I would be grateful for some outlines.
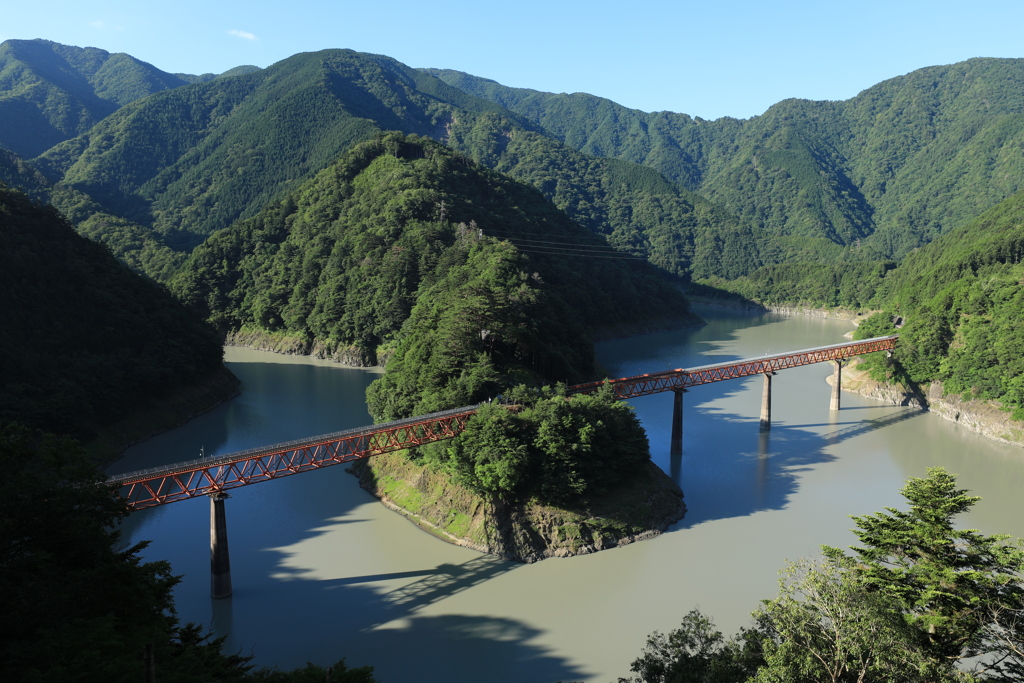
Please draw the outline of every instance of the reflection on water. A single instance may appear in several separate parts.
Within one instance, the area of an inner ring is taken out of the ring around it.
[[[821,543],[842,547],[854,543],[849,516],[901,504],[898,490],[907,476],[922,476],[928,466],[945,465],[983,499],[964,523],[991,533],[1024,534],[1024,503],[1016,490],[1024,461],[1021,450],[993,443],[927,413],[844,395],[841,412],[828,411],[830,366],[823,364],[782,371],[773,380],[773,424],[769,433],[758,430],[762,379],[756,377],[694,388],[685,395],[682,451],[671,452],[672,392],[632,400],[650,438],[653,460],[683,486],[688,512],[685,518],[660,538],[590,555],[520,566],[439,541],[374,501],[340,466],[232,491],[227,507],[235,596],[215,602],[209,598],[208,501],[186,501],[137,513],[127,523],[128,540],[154,539],[146,557],[171,560],[175,572],[186,575],[175,595],[182,620],[203,621],[228,636],[231,647],[256,654],[258,663],[293,668],[308,660],[328,664],[345,655],[350,665],[373,664],[381,681],[608,681],[625,675],[650,632],[671,630],[688,610],[700,606],[728,633],[747,623],[747,613],[776,591],[776,573],[786,559],[813,554]],[[290,357],[229,348],[228,361],[244,383],[241,397],[179,429],[139,445],[110,471],[125,471],[206,454],[221,453],[370,423],[362,397],[375,372]],[[839,342],[850,327],[845,322],[773,315],[751,317],[701,310],[710,323],[700,328],[611,341],[599,345],[598,357],[609,376],[623,376]]]

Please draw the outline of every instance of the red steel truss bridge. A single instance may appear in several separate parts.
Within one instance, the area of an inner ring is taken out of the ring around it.
[[[454,437],[462,431],[479,406],[468,406],[435,413],[272,445],[259,448],[117,475],[108,480],[120,486],[121,495],[132,509],[141,509],[205,495],[221,493],[226,490]],[[681,391],[703,384],[756,375],[769,375],[779,370],[828,361],[840,361],[859,355],[894,348],[899,335],[894,335],[693,368],[673,370],[572,386],[569,393],[592,393],[609,383],[618,399],[623,399],[667,391]]]
[[[873,352],[894,350],[899,334],[864,340],[764,356],[731,362],[679,369],[571,386],[570,393],[594,393],[606,384],[610,384],[617,399],[624,399],[668,391],[686,390],[695,386],[748,376],[770,374],[780,370],[827,361],[842,361],[851,357]]]

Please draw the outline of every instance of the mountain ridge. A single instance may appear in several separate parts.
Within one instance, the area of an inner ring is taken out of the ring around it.
[[[955,64],[923,68],[873,85],[847,101],[782,100],[758,116],[743,120],[726,117],[709,121],[670,112],[644,113],[587,94],[556,94],[508,87],[461,72],[431,68],[429,72],[469,92],[497,101],[531,120],[573,148],[600,156],[613,156],[649,166],[753,224],[783,238],[783,260],[801,256],[799,246],[787,245],[813,233],[831,243],[820,245],[830,259],[896,258],[965,222],[1019,190],[1023,168],[1013,152],[1024,138],[1021,119],[1024,95],[1016,84],[1024,80],[1024,59],[978,58]],[[960,154],[959,174],[952,177],[945,162],[951,154]],[[924,201],[938,195],[940,202]],[[997,168],[987,168],[991,158]]]
[[[210,80],[219,77],[212,74],[201,76],[167,73],[150,64],[125,53],[111,53],[95,47],[80,48],[42,39],[27,40],[9,39],[0,44],[0,117],[6,124],[0,131],[0,146],[30,158],[67,139],[82,133],[127,103],[158,92],[183,86],[208,76]],[[256,67],[237,67],[234,71]]]

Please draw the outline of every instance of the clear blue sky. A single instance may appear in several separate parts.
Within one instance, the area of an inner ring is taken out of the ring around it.
[[[292,0],[266,1],[176,0],[169,2],[102,0],[98,3],[42,0],[7,4],[0,20],[0,40],[43,38],[66,44],[126,52],[169,72],[218,73],[243,63],[264,67],[298,52],[340,47],[388,55],[414,67],[450,68],[493,79],[507,85],[554,92],[589,92],[644,111],[670,110],[710,119],[722,116],[751,117],[784,98],[847,99],[875,83],[926,66],[951,63],[979,56],[1024,58],[1024,2],[1004,0],[863,0],[855,3],[830,0],[737,0],[721,2],[687,0],[634,2],[526,0],[505,3],[459,0],[432,2],[404,0]]]

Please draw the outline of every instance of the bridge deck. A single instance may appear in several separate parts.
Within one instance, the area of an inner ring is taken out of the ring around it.
[[[461,432],[479,406],[473,405],[395,421],[336,432],[208,458],[192,460],[113,476],[108,481],[121,486],[122,495],[133,509],[141,509],[221,491],[454,437]],[[895,348],[898,335],[855,341],[737,361],[666,371],[572,386],[569,393],[593,393],[608,384],[617,398],[622,399],[667,391],[685,390],[689,387],[827,361],[842,360],[856,355]]]

